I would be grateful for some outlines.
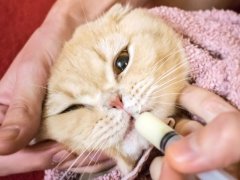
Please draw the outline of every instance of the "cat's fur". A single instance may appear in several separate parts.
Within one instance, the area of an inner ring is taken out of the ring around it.
[[[101,150],[116,160],[117,164],[124,175],[132,169],[142,152],[149,147],[149,143],[139,135],[134,128],[134,122],[133,118],[138,116],[141,112],[150,111],[163,120],[174,113],[177,97],[186,84],[186,79],[188,71],[187,62],[182,51],[181,41],[174,31],[163,22],[151,15],[147,10],[141,9],[132,10],[128,7],[123,7],[120,5],[116,5],[105,14],[94,22],[90,22],[77,28],[71,39],[65,45],[61,53],[52,70],[48,85],[48,93],[44,109],[44,118],[41,129],[40,134],[41,139],[52,139],[62,143],[79,154],[86,150]],[[119,55],[126,48],[130,56],[129,62],[125,70],[118,75],[114,69],[114,63]],[[123,108],[117,107],[112,105],[116,97],[121,97]],[[74,104],[82,105],[77,108],[66,112],[64,110]]]

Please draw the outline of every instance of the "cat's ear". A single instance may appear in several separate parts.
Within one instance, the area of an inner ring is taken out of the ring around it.
[[[124,6],[119,3],[114,4],[109,10],[108,10],[104,16],[108,19],[114,19],[116,22],[116,20],[118,21],[124,16],[130,12],[133,8],[129,5]]]

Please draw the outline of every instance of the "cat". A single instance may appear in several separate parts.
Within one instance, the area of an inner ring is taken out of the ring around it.
[[[120,4],[116,4],[107,12],[96,20],[85,24],[78,27],[70,40],[66,42],[60,55],[53,66],[48,84],[48,90],[46,100],[44,104],[44,111],[43,120],[39,134],[40,139],[52,139],[62,143],[71,150],[79,154],[85,151],[100,150],[114,159],[122,174],[125,175],[131,171],[139,158],[144,151],[149,148],[150,144],[138,134],[134,127],[135,120],[140,113],[147,111],[151,112],[160,119],[165,119],[174,114],[176,107],[176,101],[182,90],[187,84],[188,64],[183,51],[180,37],[167,25],[161,20],[153,15],[145,9],[141,8],[133,9],[128,6],[124,7]]]

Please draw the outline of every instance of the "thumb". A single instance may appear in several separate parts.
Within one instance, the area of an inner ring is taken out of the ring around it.
[[[240,143],[238,138],[240,135],[240,112],[228,112],[220,114],[209,124],[205,127],[185,138],[169,146],[166,153],[166,157],[171,165],[173,167],[177,170],[184,173],[192,173],[215,169],[218,168],[222,168],[240,160]]]
[[[9,107],[3,120],[2,125],[0,128],[0,155],[9,154],[15,152],[20,149],[27,145],[36,134],[40,123],[42,102],[44,97],[44,92],[42,88],[35,86],[37,85],[44,84],[43,72],[41,72],[41,68],[39,67],[37,62],[33,62],[36,64],[33,67],[31,62],[23,63],[19,69],[18,74],[22,77],[17,77],[16,82],[14,88],[13,97],[9,105]],[[32,73],[32,76],[27,75]]]

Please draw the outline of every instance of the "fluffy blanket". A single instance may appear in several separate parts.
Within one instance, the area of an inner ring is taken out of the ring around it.
[[[191,83],[214,92],[223,97],[233,105],[238,108],[240,108],[240,15],[232,11],[217,10],[197,11],[184,11],[176,8],[162,7],[157,7],[149,10],[150,12],[162,19],[174,29],[178,33],[182,36],[182,38],[186,55],[190,63],[190,75]],[[133,179],[137,177],[137,179],[147,179],[146,174],[142,175],[141,167],[146,160],[148,155],[145,154],[134,171],[130,173],[126,179]],[[121,179],[117,169],[115,169],[110,172],[97,178],[99,180],[104,180]],[[48,172],[45,179],[56,179],[56,176],[50,176]]]

